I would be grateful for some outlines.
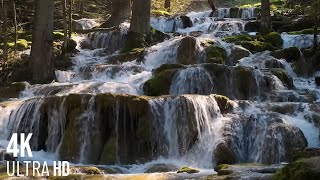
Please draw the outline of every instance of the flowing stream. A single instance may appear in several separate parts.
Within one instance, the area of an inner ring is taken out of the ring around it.
[[[31,143],[34,154],[33,160],[66,159],[75,164],[89,164],[106,165],[119,168],[124,173],[143,173],[155,165],[164,164],[175,167],[190,166],[202,169],[210,169],[217,163],[225,161],[223,154],[234,158],[236,162],[251,162],[276,164],[287,160],[287,151],[296,147],[320,147],[319,127],[312,118],[319,116],[320,89],[315,86],[314,78],[307,79],[297,76],[293,71],[290,64],[284,60],[271,57],[268,52],[257,53],[241,59],[236,66],[217,66],[203,63],[204,49],[201,44],[209,39],[227,51],[229,59],[236,45],[222,41],[223,37],[243,32],[249,19],[256,18],[254,8],[243,9],[236,19],[231,17],[229,8],[220,8],[216,17],[209,17],[210,12],[191,13],[187,14],[194,25],[188,28],[183,28],[183,22],[178,18],[151,18],[151,26],[170,35],[169,39],[147,48],[143,61],[136,59],[121,63],[113,61],[124,45],[125,35],[129,27],[128,23],[122,23],[120,31],[101,33],[92,33],[88,35],[75,37],[79,51],[73,59],[74,65],[69,71],[56,71],[57,82],[45,85],[32,85],[22,92],[19,99],[11,99],[0,104],[0,147],[5,148],[12,132],[32,132],[34,136]],[[177,64],[177,52],[183,38],[195,32],[199,33],[195,38],[199,56],[196,56],[198,64],[188,65],[176,73],[172,79],[168,96],[154,97],[144,97],[143,84],[153,77],[153,70],[164,64]],[[288,88],[275,76],[266,71],[267,63],[271,58],[283,66],[293,79],[294,88]],[[312,36],[282,34],[285,48],[293,46],[304,47],[311,46]],[[211,94],[223,94],[232,99],[229,103],[231,111],[224,110],[217,96]],[[87,30],[96,25],[94,20],[85,19],[78,22]],[[254,67],[245,76],[239,75],[241,66]],[[81,49],[80,44],[84,41],[92,45],[92,49]],[[246,92],[240,91],[244,81],[247,82],[245,86]],[[220,68],[212,73],[208,67]],[[74,148],[72,156],[65,152]]]

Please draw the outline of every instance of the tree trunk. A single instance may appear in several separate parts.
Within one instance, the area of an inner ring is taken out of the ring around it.
[[[319,20],[317,17],[317,15],[314,19],[314,36],[313,45],[313,49],[316,50],[318,46],[318,34]]]
[[[165,4],[164,8],[168,10],[169,11],[170,11],[171,5],[171,0],[165,0]]]
[[[217,10],[216,9],[215,5],[214,0],[208,0],[208,2],[213,12]]]
[[[64,34],[64,39],[63,48],[63,52],[66,52],[68,39],[68,30],[67,15],[66,11],[67,7],[67,0],[63,0],[62,4],[63,6],[63,22],[64,32],[63,30]]]
[[[7,31],[8,26],[7,21],[7,8],[8,8],[7,4],[7,0],[2,0],[2,4],[3,26],[3,59],[6,61],[8,58],[8,45],[7,40],[8,42]]]
[[[32,79],[33,83],[47,83],[52,81],[55,77],[54,72],[54,61],[53,44],[54,12],[54,0],[36,0],[36,9],[34,17],[34,22],[32,40],[31,54],[30,57],[32,73]]]
[[[133,32],[141,34],[149,34],[150,30],[150,16],[151,0],[133,0],[132,11],[132,15],[130,23],[130,31]]]
[[[16,7],[15,0],[12,0],[13,12],[14,29],[15,33],[14,34],[14,39],[15,37],[14,42],[14,51],[16,51],[17,45],[18,34],[17,31],[17,20]]]
[[[71,39],[72,29],[72,12],[73,4],[73,0],[69,0],[69,31],[68,38]]]
[[[118,26],[126,20],[130,19],[131,13],[131,0],[112,0],[112,11],[111,16],[106,22],[101,25],[101,27],[105,28],[109,27]]]
[[[262,34],[266,34],[266,33],[270,32],[271,28],[271,22],[270,5],[270,0],[261,0],[261,28],[260,30]]]

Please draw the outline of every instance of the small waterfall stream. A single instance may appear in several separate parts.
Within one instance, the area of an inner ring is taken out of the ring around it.
[[[117,57],[124,43],[129,24],[124,22],[118,30],[102,33],[92,33],[86,36],[77,37],[79,51],[73,59],[74,65],[69,71],[56,71],[57,82],[46,85],[32,85],[22,93],[20,98],[0,103],[0,147],[5,147],[9,136],[15,132],[31,132],[35,134],[31,143],[36,159],[44,160],[46,157],[69,160],[74,163],[89,164],[115,165],[124,169],[126,173],[143,173],[155,164],[173,164],[177,166],[190,166],[210,170],[215,164],[223,161],[224,156],[233,157],[235,162],[279,163],[287,160],[287,153],[294,148],[307,147],[320,147],[319,130],[312,119],[313,115],[319,114],[320,91],[313,80],[295,76],[290,64],[284,60],[271,57],[269,52],[256,53],[241,59],[236,66],[204,64],[202,42],[208,40],[215,42],[227,51],[229,57],[234,44],[222,42],[222,37],[242,32],[248,19],[256,19],[256,8],[241,9],[237,17],[231,19],[230,8],[220,8],[216,17],[209,17],[211,12],[189,13],[193,26],[184,29],[180,18],[151,18],[151,25],[162,32],[173,33],[181,33],[177,36],[171,35],[169,39],[145,49],[143,60],[132,59],[127,62],[113,62],[112,58]],[[150,97],[142,96],[144,92],[142,87],[146,81],[154,77],[154,70],[164,64],[177,64],[177,50],[183,38],[193,32],[200,32],[199,36],[195,37],[200,55],[196,57],[199,64],[186,66],[173,74],[169,90],[168,96]],[[289,89],[278,78],[267,71],[267,62],[271,59],[292,75],[295,88]],[[297,46],[306,47],[312,42],[308,36],[297,36],[282,34],[285,47]],[[315,94],[315,101],[309,102],[305,101],[305,90]],[[94,23],[88,20],[78,21],[85,29],[92,28]],[[92,45],[92,49],[82,49],[79,45],[83,40]],[[210,95],[214,93],[225,95],[233,100],[227,100],[224,96]]]

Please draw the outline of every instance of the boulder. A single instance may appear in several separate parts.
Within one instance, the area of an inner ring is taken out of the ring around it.
[[[230,8],[230,18],[239,18],[239,8],[237,7],[234,7]]]
[[[273,51],[270,53],[270,55],[279,59],[284,59],[289,62],[294,62],[299,60],[301,56],[301,53],[298,47],[289,47],[289,48]]]
[[[316,76],[315,79],[316,86],[320,86],[320,76]]]
[[[271,71],[271,73],[278,77],[281,80],[284,85],[290,89],[293,89],[294,87],[293,80],[284,69],[278,68],[272,68]]]
[[[0,88],[0,100],[5,99],[14,98],[18,98],[21,92],[30,86],[29,83],[25,82],[14,82],[16,83],[8,84],[2,84]]]
[[[193,24],[190,18],[190,17],[183,15],[181,16],[180,17],[180,18],[183,24],[183,28],[186,28],[193,27]]]
[[[276,32],[272,32],[263,36],[265,40],[266,43],[270,43],[272,46],[276,47],[281,48],[283,44],[283,40],[280,34]]]
[[[176,166],[172,164],[157,164],[153,165],[147,169],[144,173],[154,173],[169,172],[178,171],[179,168]]]
[[[206,57],[206,61],[204,62],[208,63],[225,64],[225,62],[227,59],[227,53],[225,49],[217,45],[216,46],[213,42],[211,43],[206,43],[205,47]]]
[[[180,44],[177,51],[177,63],[182,64],[188,65],[191,64],[197,64],[196,57],[197,52],[196,43],[196,39],[193,37],[188,36],[184,38],[180,41]]]
[[[271,51],[276,49],[269,43],[259,41],[255,40],[256,41],[238,41],[234,44],[240,45],[245,48],[249,50],[249,51],[253,53],[258,52],[260,52],[268,50]]]
[[[230,63],[227,65],[233,66],[237,64],[238,62],[238,60],[243,59],[241,58],[247,57],[251,55],[251,52],[248,50],[240,46],[236,46],[231,50]]]
[[[311,180],[316,180],[320,179],[320,156],[316,157],[300,159],[286,166],[282,169],[277,172],[273,177],[274,180],[288,180],[286,179],[295,180],[302,180],[306,179]]]
[[[188,167],[183,167],[176,172],[178,173],[186,173],[191,174],[197,173],[201,172],[197,169],[192,168]]]
[[[261,23],[260,21],[251,21],[245,24],[245,31],[250,32],[258,32],[260,31]]]

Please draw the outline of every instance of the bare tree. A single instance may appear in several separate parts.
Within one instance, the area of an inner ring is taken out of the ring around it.
[[[101,27],[111,27],[118,26],[123,22],[126,20],[130,19],[131,13],[131,0],[112,0],[112,9],[111,16],[106,22],[101,25]]]
[[[36,10],[34,16],[34,21],[32,39],[32,43],[30,59],[31,63],[32,75],[32,81],[35,83],[46,83],[51,82],[54,78],[54,61],[53,44],[54,12],[54,0],[36,0]]]
[[[2,9],[3,25],[3,31],[2,29],[3,33],[3,59],[6,60],[8,59],[8,45],[7,41],[8,41],[7,31],[8,27],[7,20],[7,8],[8,8],[7,4],[7,0],[2,0]]]
[[[14,51],[16,51],[17,45],[18,34],[17,31],[17,20],[16,7],[15,0],[12,0],[13,14],[14,30],[15,31],[14,34],[15,35],[14,39],[15,37],[14,42]]]
[[[165,0],[165,4],[164,8],[170,11],[171,5],[171,0]]]
[[[63,5],[62,3],[63,7],[63,19],[64,35],[64,40],[63,47],[63,51],[66,52],[68,39],[68,30],[67,15],[66,11],[67,7],[67,0],[62,0],[63,2],[62,1]]]
[[[71,39],[72,31],[72,12],[73,4],[73,0],[69,0],[69,29],[68,27],[69,31],[68,38]]]

